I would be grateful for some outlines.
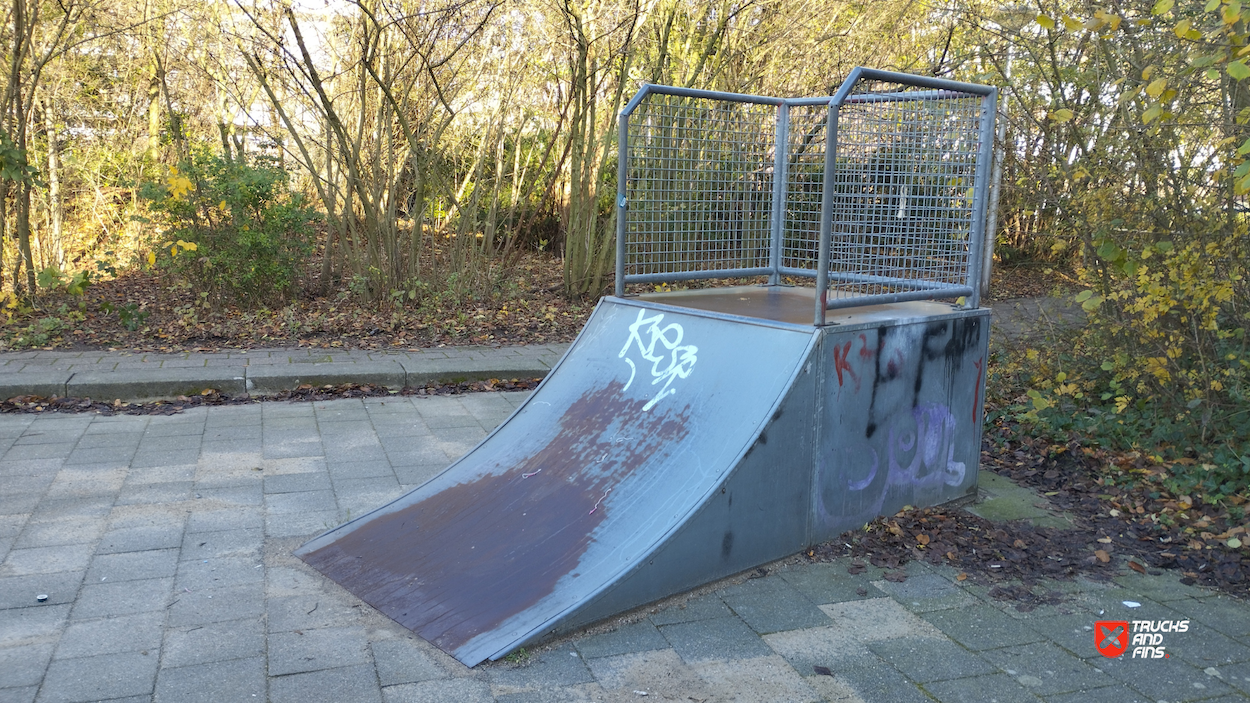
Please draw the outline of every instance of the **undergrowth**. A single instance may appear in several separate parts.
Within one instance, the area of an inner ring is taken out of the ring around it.
[[[1103,449],[1123,459],[1106,467],[1112,480],[1136,482],[1147,478],[1172,494],[1198,496],[1213,504],[1234,496],[1250,497],[1250,402],[1241,394],[1231,394],[1217,404],[1204,398],[1178,399],[1158,394],[1130,395],[1114,364],[1106,363],[1107,350],[1096,329],[1068,330],[1059,337],[1024,349],[995,344],[987,373],[987,423],[1001,431],[1039,438],[1060,445],[1076,440],[1084,446]]]

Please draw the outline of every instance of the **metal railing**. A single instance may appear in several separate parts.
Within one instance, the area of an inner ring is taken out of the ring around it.
[[[627,283],[768,275],[770,284],[780,284],[782,276],[814,277],[817,287],[815,325],[823,324],[826,309],[909,300],[964,297],[969,306],[977,306],[996,96],[992,87],[856,67],[833,97],[786,99],[645,84],[621,112],[619,124],[616,291],[621,296]]]

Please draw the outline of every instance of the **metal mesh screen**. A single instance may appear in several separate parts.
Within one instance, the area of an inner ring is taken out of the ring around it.
[[[834,97],[785,99],[646,85],[621,113],[618,196],[617,292],[623,295],[625,283],[768,275],[771,284],[790,276],[816,278],[814,322],[823,325],[825,308],[966,296],[969,305],[977,305],[978,269],[971,253],[980,254],[996,91],[990,87],[856,67]]]
[[[839,109],[832,203],[832,223],[828,299],[875,295],[967,285],[969,270],[969,243],[974,221],[974,190],[981,131],[982,97],[958,92],[906,88],[902,85],[862,81]]]
[[[629,118],[625,196],[627,200],[625,274],[631,276],[718,271],[730,276],[769,267],[776,106],[650,93]]]
[[[787,183],[785,193],[785,218],[781,256],[781,267],[809,270],[814,272],[818,264],[818,242],[827,133],[828,106],[822,105],[792,106],[789,110]]]

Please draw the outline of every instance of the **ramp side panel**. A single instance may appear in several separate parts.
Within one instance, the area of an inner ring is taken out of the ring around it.
[[[628,575],[558,623],[557,632],[567,632],[634,608],[799,552],[811,543],[809,532],[813,452],[815,444],[818,346],[813,339],[810,355],[798,368],[787,392],[770,407],[760,408],[766,422],[754,436],[744,454],[689,518],[676,527],[654,552],[638,562]]]
[[[509,421],[441,475],[381,509],[311,541],[297,552],[305,561],[376,608],[469,665],[477,664],[584,602],[625,573],[698,506],[756,434],[763,420],[759,413],[783,394],[814,333],[727,322],[712,316],[653,310],[642,304],[611,300],[602,302],[560,365]]]
[[[989,323],[988,310],[969,310],[963,314],[934,319],[864,325],[846,332],[831,327],[821,342],[824,372],[822,425],[816,459],[813,516],[813,541],[825,541],[882,515],[893,514],[906,505],[930,506],[974,494],[979,463]]]

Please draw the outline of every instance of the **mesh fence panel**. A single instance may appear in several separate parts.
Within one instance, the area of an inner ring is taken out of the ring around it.
[[[786,219],[784,224],[781,263],[783,267],[809,270],[814,272],[818,264],[818,241],[827,133],[828,106],[822,105],[792,106],[789,111],[787,184],[785,194]]]
[[[973,204],[982,110],[981,96],[862,81],[839,111],[833,191],[829,300],[962,285],[968,281],[969,243],[975,216]]]
[[[730,276],[734,270],[756,269],[769,266],[770,230],[776,112],[775,106],[650,93],[629,119],[626,195],[627,200],[625,274],[637,275],[724,270]]]
[[[626,141],[620,183],[626,208],[620,221],[620,284],[703,278],[769,274],[815,278],[820,286],[822,204],[830,209],[828,308],[867,303],[973,295],[980,261],[971,261],[986,185],[976,178],[987,178],[990,129],[982,117],[992,113],[994,91],[979,86],[858,69],[841,88],[830,187],[825,186],[830,98],[781,99],[652,86],[638,95],[625,112]]]

